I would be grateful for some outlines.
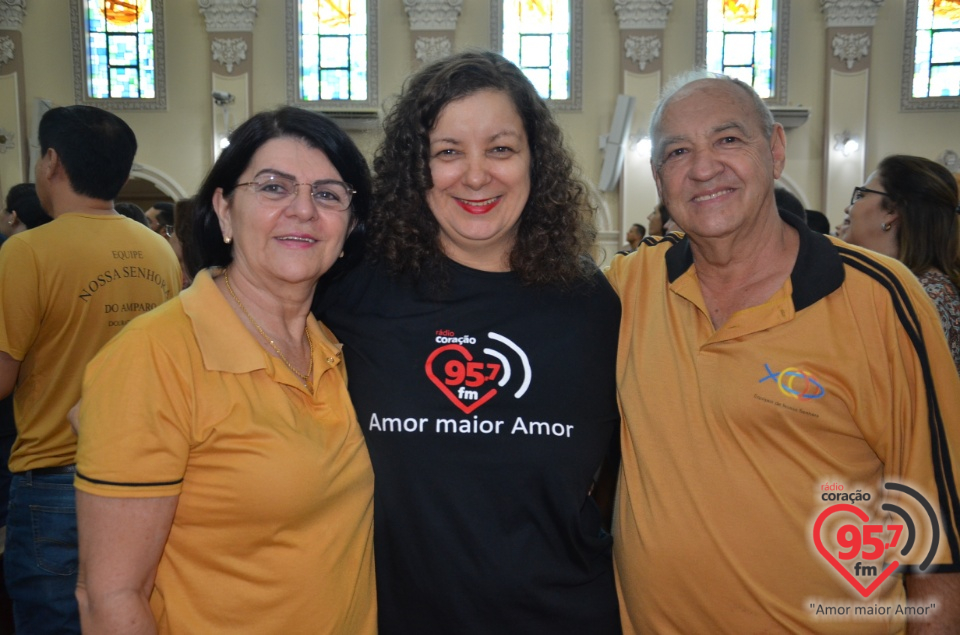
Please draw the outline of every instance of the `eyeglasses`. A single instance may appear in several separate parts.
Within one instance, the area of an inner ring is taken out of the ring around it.
[[[888,193],[862,187],[854,187],[853,192],[850,203],[852,205],[862,198],[863,198],[866,193],[874,193],[880,195],[889,197],[890,195]]]
[[[318,208],[335,211],[347,211],[350,207],[352,197],[356,192],[349,184],[335,180],[321,180],[311,183],[298,183],[294,179],[278,175],[263,175],[250,182],[236,184],[236,187],[248,186],[252,187],[261,203],[273,207],[287,207],[295,198],[301,185],[310,186],[311,196],[314,203]]]

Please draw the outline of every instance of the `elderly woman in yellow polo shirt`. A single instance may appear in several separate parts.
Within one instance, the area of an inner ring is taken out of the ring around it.
[[[188,291],[129,324],[89,365],[84,381],[76,480],[80,551],[78,598],[85,632],[236,633],[374,633],[376,628],[372,535],[373,473],[348,392],[339,342],[308,313],[317,281],[342,254],[348,234],[367,216],[370,198],[369,171],[364,158],[346,134],[324,116],[290,107],[254,116],[237,129],[201,187],[197,200],[196,236],[204,267]]]

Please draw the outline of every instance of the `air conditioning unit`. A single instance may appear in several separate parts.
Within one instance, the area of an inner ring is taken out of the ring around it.
[[[375,110],[354,110],[332,111],[323,110],[323,114],[330,118],[346,131],[366,131],[379,129],[380,125],[379,113]]]

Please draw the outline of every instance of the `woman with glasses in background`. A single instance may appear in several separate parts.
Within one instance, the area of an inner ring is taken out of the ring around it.
[[[195,234],[203,267],[188,290],[127,326],[88,366],[81,405],[76,487],[80,548],[78,596],[84,632],[214,633],[221,632],[362,634],[376,631],[372,533],[373,472],[347,389],[339,342],[308,313],[317,281],[341,255],[348,234],[367,216],[370,197],[369,171],[364,158],[346,134],[324,116],[290,107],[254,116],[236,130],[197,195]]]
[[[943,166],[926,158],[903,155],[892,155],[883,159],[862,187],[855,188],[839,236],[843,240],[878,252],[900,260],[917,276],[936,306],[957,368],[960,373],[960,238],[960,224],[957,179]]]

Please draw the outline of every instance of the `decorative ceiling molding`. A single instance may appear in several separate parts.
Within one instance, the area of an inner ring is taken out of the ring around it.
[[[450,39],[446,37],[417,37],[415,44],[415,53],[416,59],[420,60],[423,64],[428,64],[448,56],[452,53],[452,43]]]
[[[637,63],[641,71],[645,70],[647,64],[660,56],[662,41],[658,36],[652,35],[647,36],[633,36],[627,37],[624,43],[625,52],[625,56],[629,59]]]
[[[833,55],[846,63],[847,69],[852,69],[855,63],[859,60],[869,55],[871,41],[869,35],[865,32],[857,33],[845,33],[835,35],[832,41],[832,49]]]
[[[205,19],[207,32],[253,32],[254,23],[257,13],[257,0],[198,0],[199,10]]]
[[[429,30],[434,31],[455,30],[460,13],[463,0],[402,0],[410,22],[410,30]]]
[[[21,30],[23,18],[26,14],[26,0],[0,0],[0,30]]]
[[[614,9],[618,17],[620,29],[666,29],[668,16],[672,8],[674,0],[615,0]]]
[[[848,27],[871,27],[875,25],[879,9],[883,4],[884,0],[820,0],[821,12],[825,15],[827,28]]]

